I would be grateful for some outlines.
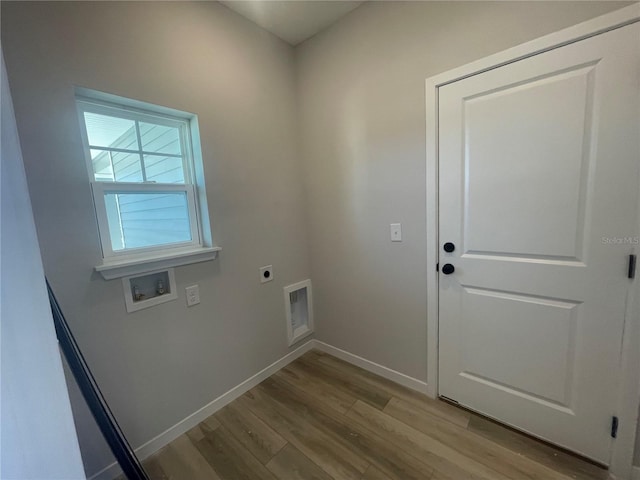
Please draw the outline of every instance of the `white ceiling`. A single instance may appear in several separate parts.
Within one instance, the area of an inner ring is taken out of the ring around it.
[[[363,1],[331,0],[292,0],[288,1],[276,0],[221,0],[222,4],[233,10],[294,46],[313,36],[359,6]]]

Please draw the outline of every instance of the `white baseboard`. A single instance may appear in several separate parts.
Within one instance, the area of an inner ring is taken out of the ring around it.
[[[640,466],[634,466],[632,470],[631,476],[631,480],[640,480]]]
[[[427,394],[427,383],[381,365],[338,348],[320,341],[314,339],[314,345],[317,349],[378,375],[408,388],[422,393]]]
[[[141,461],[154,453],[207,418],[214,413],[245,393],[252,388],[302,355],[315,347],[315,341],[311,340],[289,353],[238,385],[217,398],[157,436],[134,450],[137,456]],[[91,476],[89,480],[111,480],[122,473],[119,463],[115,462]]]
[[[143,460],[195,426],[243,394],[305,353],[315,348],[406,387],[426,394],[428,388],[426,383],[366,359],[320,341],[312,339],[230,390],[152,439],[135,449],[138,459]],[[88,478],[91,480],[111,480],[122,473],[119,463],[115,462]],[[633,480],[640,480],[640,477],[633,476]]]

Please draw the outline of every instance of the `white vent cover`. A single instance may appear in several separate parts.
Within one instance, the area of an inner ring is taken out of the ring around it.
[[[292,345],[313,332],[313,315],[311,280],[305,280],[295,284],[284,287],[284,292],[287,326],[287,330],[289,345]]]

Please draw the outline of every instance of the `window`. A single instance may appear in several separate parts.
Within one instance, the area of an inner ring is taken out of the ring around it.
[[[197,182],[193,147],[199,148],[192,140],[192,116],[185,114],[179,116],[160,113],[152,105],[148,110],[78,96],[77,103],[82,129],[83,140],[99,230],[103,256],[105,263],[121,262],[128,259],[158,257],[173,252],[204,248],[206,243],[204,236],[202,219],[204,212],[199,205],[199,199],[205,200],[203,180]]]

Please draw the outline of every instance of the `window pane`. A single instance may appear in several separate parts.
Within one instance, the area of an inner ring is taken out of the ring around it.
[[[109,227],[114,251],[125,249],[146,247],[192,241],[191,235],[188,206],[186,192],[170,192],[166,193],[105,193],[105,201],[107,205],[116,201],[118,206],[118,215],[114,218],[108,216]],[[121,232],[122,241],[119,245],[113,242],[113,236]]]
[[[92,148],[91,153],[92,162],[94,173],[95,181],[113,181],[115,180],[110,157],[110,152],[101,150],[93,150]]]
[[[84,112],[84,116],[89,144],[95,146],[126,149],[139,150],[138,145],[134,121],[127,119],[88,112]]]
[[[181,155],[181,149],[179,131],[178,127],[171,127],[160,125],[141,122],[139,124],[142,145],[142,149],[146,152],[152,152],[174,154]]]
[[[160,155],[145,155],[144,160],[147,181],[153,181],[159,183],[185,183],[183,165],[183,161],[181,157],[168,157]]]
[[[122,182],[140,182],[144,181],[140,161],[140,154],[135,154],[116,152],[111,152],[112,158],[115,181]]]
[[[124,247],[123,234],[119,218],[120,214],[118,204],[118,200],[116,195],[107,195],[105,198],[105,204],[108,222],[109,224],[109,231],[112,248],[113,251],[122,250]]]

